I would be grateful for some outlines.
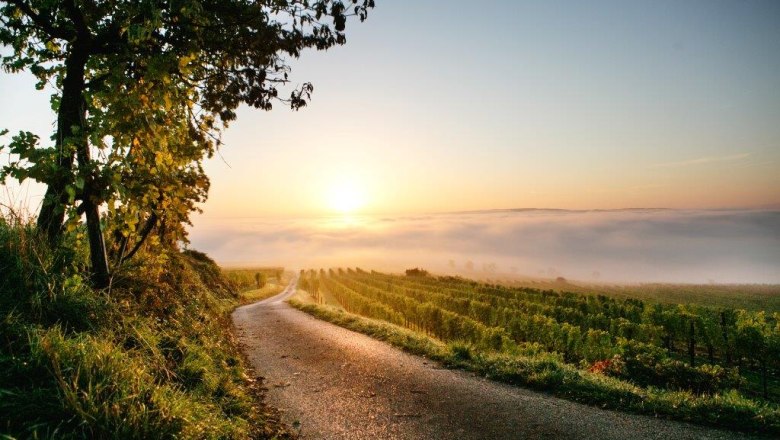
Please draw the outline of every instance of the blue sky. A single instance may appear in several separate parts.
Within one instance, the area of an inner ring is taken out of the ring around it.
[[[780,203],[780,1],[531,2],[422,2],[378,0],[367,22],[348,25],[348,45],[322,53],[309,52],[292,62],[294,83],[313,81],[316,90],[310,107],[296,113],[280,105],[271,113],[241,108],[239,120],[225,133],[223,155],[207,165],[213,184],[205,216],[237,216],[327,213],[332,207],[333,192],[355,194],[364,212],[421,212],[514,207],[607,208],[660,206],[682,208],[761,206]],[[6,103],[0,109],[0,125],[13,130],[30,129],[47,138],[53,117],[48,111],[48,96],[33,89],[29,77],[0,74],[0,91]]]

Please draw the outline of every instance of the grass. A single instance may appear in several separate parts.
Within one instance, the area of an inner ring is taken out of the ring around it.
[[[230,330],[229,312],[240,302],[235,288],[208,257],[198,252],[157,249],[140,255],[117,275],[111,291],[95,291],[88,286],[86,246],[77,230],[59,250],[52,251],[39,238],[33,225],[0,218],[0,331],[0,438],[115,438],[120,439],[145,438],[232,439],[269,438],[287,435],[275,424],[273,415],[259,403],[260,386],[252,379]]]
[[[240,293],[240,299],[242,304],[247,304],[263,300],[274,296],[282,292],[286,286],[284,284],[268,283],[263,288],[248,290]]]
[[[461,368],[495,380],[548,392],[563,398],[607,408],[661,417],[774,436],[780,435],[780,409],[775,405],[760,403],[730,391],[721,394],[699,395],[685,391],[672,391],[654,388],[642,388],[625,381],[579,369],[563,362],[555,355],[536,351],[532,348],[511,355],[481,351],[468,344],[458,343],[446,344],[416,332],[387,323],[369,319],[332,307],[292,299],[289,304],[318,318],[388,343],[410,353],[427,357],[453,368]]]

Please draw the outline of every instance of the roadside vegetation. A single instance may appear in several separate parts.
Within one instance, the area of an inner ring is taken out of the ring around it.
[[[418,269],[402,276],[346,269],[301,272],[300,287],[311,295],[313,304],[292,303],[307,312],[456,367],[462,367],[499,380],[550,391],[559,396],[607,407],[748,431],[780,434],[780,411],[777,375],[780,368],[780,330],[778,314],[683,304],[663,304],[598,295],[568,293],[486,284],[461,278],[429,276]],[[332,305],[339,305],[347,314]]]
[[[283,291],[290,279],[290,273],[284,271],[284,267],[259,267],[255,268],[222,268],[223,276],[232,283],[238,289],[240,302],[246,304],[263,300],[274,296]]]
[[[250,376],[230,331],[229,312],[239,303],[235,286],[223,277],[218,267],[203,253],[159,247],[149,252],[143,251],[115,277],[110,290],[96,291],[89,285],[88,253],[82,230],[66,235],[67,246],[52,251],[33,225],[7,218],[0,218],[0,399],[0,438],[269,438],[286,435],[276,427],[275,417],[258,403],[259,386]]]

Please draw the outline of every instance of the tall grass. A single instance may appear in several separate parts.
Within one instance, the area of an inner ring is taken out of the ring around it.
[[[267,423],[269,417],[256,401],[257,386],[249,378],[237,346],[230,333],[228,313],[237,303],[234,287],[222,277],[220,270],[205,254],[160,248],[141,256],[119,276],[110,292],[101,292],[90,289],[85,269],[88,261],[79,231],[67,237],[63,247],[53,251],[42,242],[33,225],[8,216],[0,219],[0,397],[0,437],[25,438],[265,438],[275,435]]]

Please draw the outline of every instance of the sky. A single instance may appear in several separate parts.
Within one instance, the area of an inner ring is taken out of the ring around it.
[[[773,1],[537,2],[495,1],[488,7],[473,1],[423,2],[380,0],[365,23],[350,22],[347,45],[324,52],[304,52],[300,59],[291,61],[293,86],[310,80],[316,88],[310,106],[296,113],[280,104],[270,112],[241,107],[237,121],[224,133],[222,153],[206,165],[212,181],[210,199],[204,206],[204,217],[289,216],[328,214],[345,210],[367,213],[410,213],[522,207],[584,209],[655,207],[688,209],[776,206],[780,203],[780,15],[780,3]],[[48,137],[53,121],[46,94],[34,90],[29,76],[0,73],[1,125],[13,131],[27,129]],[[36,204],[42,189],[33,186],[14,190]]]
[[[310,81],[316,88],[310,105],[296,113],[280,103],[270,112],[240,107],[237,120],[224,132],[221,153],[205,164],[212,183],[209,199],[190,231],[191,246],[209,253],[222,264],[269,264],[295,268],[360,265],[367,268],[399,270],[415,264],[439,271],[496,265],[499,271],[528,276],[562,276],[577,280],[780,283],[780,1],[496,1],[488,3],[470,1],[424,2],[378,0],[366,23],[349,22],[346,45],[323,52],[310,51],[291,61],[291,88]],[[47,140],[54,128],[47,93],[35,91],[30,75],[0,73],[0,129],[30,130]],[[0,201],[35,212],[44,191],[40,185],[5,183]],[[557,208],[565,211],[490,211],[510,208]],[[669,210],[626,210],[622,208],[673,208]]]

